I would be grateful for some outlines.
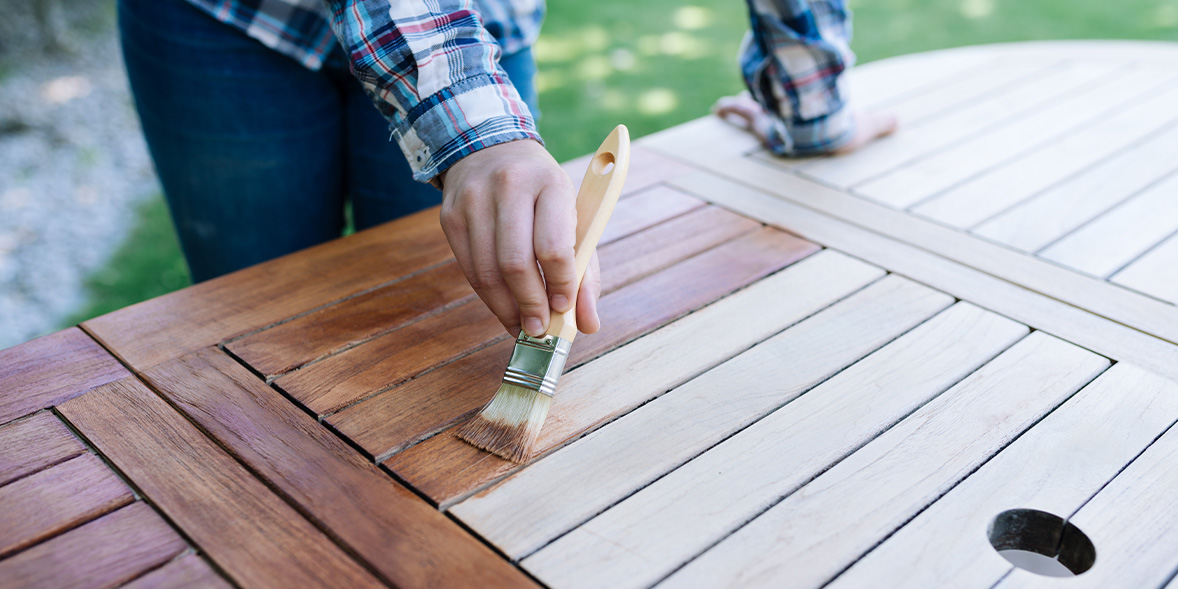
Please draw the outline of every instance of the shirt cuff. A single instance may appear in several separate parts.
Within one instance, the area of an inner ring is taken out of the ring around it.
[[[462,80],[427,98],[405,114],[395,113],[392,118],[391,129],[393,137],[401,147],[412,169],[416,181],[429,182],[461,159],[477,151],[497,144],[524,139],[533,139],[543,144],[532,115],[514,87],[506,77],[497,73],[487,73]]]
[[[773,117],[773,124],[769,132],[768,142],[770,148],[776,155],[788,157],[802,157],[829,154],[850,142],[855,132],[855,123],[852,111],[844,105],[836,111],[814,119],[786,118]]]

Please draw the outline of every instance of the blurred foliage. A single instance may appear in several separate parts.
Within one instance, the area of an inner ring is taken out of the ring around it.
[[[614,125],[625,122],[635,138],[706,114],[716,98],[743,89],[737,67],[738,46],[748,25],[744,5],[733,0],[695,0],[691,5],[667,0],[602,0],[588,3],[551,1],[542,36],[535,48],[539,69],[538,83],[542,111],[541,130],[554,156],[561,161],[591,152]],[[854,14],[854,47],[861,63],[898,55],[965,45],[1030,40],[1067,39],[1149,39],[1178,41],[1178,0],[850,0]],[[188,285],[187,274],[162,199],[155,198],[141,208],[136,229],[106,267],[88,280],[92,302],[71,323]]]

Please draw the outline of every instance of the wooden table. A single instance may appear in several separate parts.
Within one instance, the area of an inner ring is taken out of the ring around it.
[[[541,440],[545,454],[523,469],[455,440],[452,430],[495,392],[512,344],[466,284],[451,257],[432,210],[119,311],[0,353],[0,585],[6,586],[491,586],[914,586],[1178,587],[1178,428],[1178,107],[1178,47],[1153,43],[1024,43],[952,50],[882,61],[855,70],[851,84],[865,106],[898,113],[901,132],[848,157],[782,161],[764,154],[745,133],[709,117],[637,141],[627,189],[600,249],[606,279],[601,333],[578,339]],[[1095,544],[1095,566],[1075,579],[1052,579],[1014,568],[992,548],[987,529],[998,514],[1013,508],[1037,509],[1069,520]],[[567,164],[578,178],[584,159]]]

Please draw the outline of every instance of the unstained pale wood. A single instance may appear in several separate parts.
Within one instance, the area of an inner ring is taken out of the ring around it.
[[[50,412],[40,412],[29,417],[0,426],[0,487],[14,480],[77,456],[85,451],[85,447],[67,427]]]
[[[636,145],[631,145],[631,168],[622,191],[622,201],[626,200],[660,183],[690,171],[690,167],[676,160],[659,153]],[[574,185],[578,184],[584,175],[593,154],[588,154],[560,164],[562,168],[568,173]]]
[[[916,328],[797,399],[745,429],[524,560],[523,566],[548,584],[564,586],[648,585],[668,574],[870,440],[1026,335],[1026,327],[968,304],[958,304]],[[772,387],[773,377],[763,367],[756,372],[770,377],[760,387]],[[759,387],[742,378],[744,386]]]
[[[987,365],[755,519],[674,574],[665,586],[736,583],[782,587],[809,587],[827,581],[949,489],[1106,368],[1108,360],[1037,331]]]
[[[231,587],[208,563],[195,553],[187,553],[175,559],[161,567],[135,579],[123,586],[123,589],[180,589],[194,587],[198,587],[202,589],[227,589]]]
[[[598,304],[603,327],[599,332],[578,338],[572,348],[568,363],[569,368],[593,358],[786,266],[816,250],[818,246],[773,229],[761,229],[681,262],[603,297]],[[440,431],[469,415],[486,404],[498,389],[513,343],[502,341],[328,417],[327,422],[379,460]]]
[[[948,306],[952,298],[893,275],[843,300],[643,406],[527,468],[493,488],[452,507],[451,512],[510,557],[521,558],[782,405]],[[813,306],[765,308],[766,315],[788,313],[786,319],[798,319],[813,311]],[[831,278],[848,272],[849,258],[833,257],[829,269]],[[875,274],[864,264],[860,273],[865,279]],[[829,292],[831,301],[847,292]],[[802,290],[817,289],[821,281]]]
[[[15,555],[0,562],[0,578],[7,587],[51,587],[55,589],[88,589],[98,587],[115,587],[167,562],[186,548],[183,539],[143,502],[136,502]]]
[[[621,238],[641,231],[705,205],[702,200],[663,185],[657,185],[628,198],[621,199],[616,206],[614,213],[601,238],[600,244],[604,245]]]
[[[477,298],[456,262],[449,262],[388,286],[357,296],[266,330],[226,344],[226,348],[267,378],[288,372],[305,364],[385,333],[449,305]]]
[[[1178,419],[1178,385],[1126,363],[1117,363],[977,471],[841,575],[828,587],[835,589],[872,586],[968,587],[989,588],[1012,568],[1009,562],[997,554],[987,539],[986,530],[996,516],[1009,509],[1036,509],[1067,518]],[[1098,544],[1098,562],[1103,558]]]
[[[541,436],[540,452],[547,451],[683,383],[786,327],[790,318],[805,309],[817,309],[832,298],[832,293],[848,292],[879,277],[883,272],[834,252],[821,252],[757,283],[564,375]],[[384,465],[440,504],[446,505],[519,467],[468,445],[447,432],[394,456]],[[771,306],[781,307],[779,313],[766,315],[761,309]],[[783,300],[781,292],[796,293]],[[779,321],[765,321],[765,317],[778,317]]]
[[[1178,234],[1174,234],[1130,264],[1111,278],[1113,282],[1172,303],[1178,303],[1178,272],[1174,272],[1178,265]]]
[[[146,498],[152,502],[237,583],[251,587],[380,586],[380,582],[301,515],[136,378],[130,377],[106,385],[58,406],[61,414],[138,486]]]
[[[365,458],[219,350],[210,348],[157,366],[143,374],[150,384],[267,482],[357,554],[394,586],[417,587],[432,585],[447,586],[513,587],[533,585],[526,577],[425,502],[386,475]]]
[[[399,279],[451,259],[451,252],[439,225],[437,208],[431,208],[389,223],[158,297],[85,322],[83,327],[137,372],[159,363],[265,327]]]
[[[0,531],[0,559],[22,549],[130,503],[135,499],[131,491],[101,460],[91,454],[85,454],[0,487]]]
[[[129,373],[118,361],[78,328],[70,328],[0,351],[0,424],[51,406],[83,393],[92,388],[125,377]]]

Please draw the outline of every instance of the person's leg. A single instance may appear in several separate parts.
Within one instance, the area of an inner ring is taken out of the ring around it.
[[[347,151],[348,193],[351,198],[356,229],[362,230],[441,203],[441,192],[431,186],[413,180],[411,170],[399,146],[391,140],[387,121],[381,116],[356,80],[347,80]],[[537,94],[534,83],[535,65],[530,49],[502,58],[500,63],[533,113],[538,118]]]
[[[326,75],[312,72],[180,0],[119,0],[119,20],[124,56],[139,115],[194,281],[201,281],[338,237],[343,226],[342,107],[338,85]]]

